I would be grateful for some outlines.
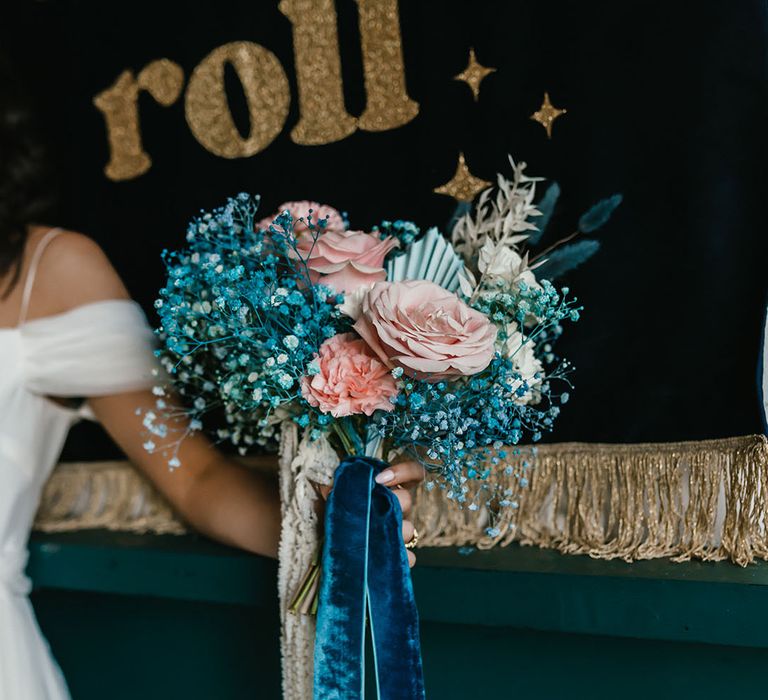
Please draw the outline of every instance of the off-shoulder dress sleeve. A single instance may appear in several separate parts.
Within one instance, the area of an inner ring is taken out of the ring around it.
[[[27,388],[34,393],[63,397],[96,397],[148,388],[157,382],[153,372],[158,367],[154,352],[154,336],[139,305],[129,300],[111,300],[90,303],[60,314],[26,322],[21,329],[23,371]]]

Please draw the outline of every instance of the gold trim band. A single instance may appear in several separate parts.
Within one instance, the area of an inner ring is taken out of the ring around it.
[[[524,458],[530,462],[529,486],[517,495],[517,508],[506,508],[494,524],[500,533],[495,538],[483,535],[487,513],[459,509],[438,490],[417,489],[413,522],[423,534],[418,546],[505,546],[514,541],[602,558],[620,558],[628,561],[661,557],[712,560],[729,559],[742,565],[768,557],[768,442],[762,434],[718,440],[627,445],[568,443],[540,446],[534,459],[524,453],[510,461],[509,487],[515,489]],[[125,462],[67,463],[57,467],[45,490],[35,528],[50,532],[95,528],[140,532],[183,533],[186,527],[152,486]]]

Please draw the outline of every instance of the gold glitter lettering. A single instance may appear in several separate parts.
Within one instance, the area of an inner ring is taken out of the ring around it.
[[[161,106],[170,106],[179,98],[184,79],[183,71],[179,65],[167,59],[159,59],[148,64],[135,78],[131,70],[123,71],[113,85],[94,97],[93,103],[102,114],[105,120],[110,151],[110,159],[104,170],[109,179],[116,181],[133,179],[148,171],[152,163],[150,156],[144,151],[139,124],[138,99],[141,90],[146,90]]]
[[[319,145],[338,141],[353,133],[357,127],[357,120],[347,113],[344,101],[336,13],[334,0],[281,0],[279,10],[290,20],[292,27],[300,113],[299,121],[291,131],[291,138],[295,143],[305,145]]]
[[[200,144],[213,154],[230,159],[252,156],[267,147],[283,129],[290,103],[289,85],[284,69],[275,55],[264,47],[254,43],[241,41],[226,44],[215,49],[195,68],[190,78],[185,98],[186,119],[193,134]],[[240,79],[249,109],[250,133],[246,139],[241,136],[232,118],[224,86],[225,63],[231,64]]]
[[[358,7],[365,82],[367,97],[366,109],[357,122],[360,128],[369,131],[384,131],[404,125],[416,117],[420,106],[406,94],[405,75],[398,6],[398,0],[356,0]]]

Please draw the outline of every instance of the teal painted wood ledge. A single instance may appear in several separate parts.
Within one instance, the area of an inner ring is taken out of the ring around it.
[[[422,622],[516,628],[528,630],[768,648],[768,627],[764,623],[768,609],[768,564],[761,562],[743,569],[726,562],[709,563],[656,560],[632,563],[594,560],[587,557],[562,555],[550,550],[516,546],[462,555],[454,548],[420,549],[414,581]],[[224,547],[197,536],[145,536],[95,531],[56,535],[34,534],[30,543],[29,571],[36,589],[104,593],[252,606],[270,606],[276,597],[276,562]]]

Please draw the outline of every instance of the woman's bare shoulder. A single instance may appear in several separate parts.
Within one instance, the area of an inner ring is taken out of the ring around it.
[[[122,281],[102,249],[95,241],[84,234],[72,231],[61,231],[48,245],[41,257],[33,288],[28,318],[37,318],[64,312],[81,305],[111,299],[129,299],[129,295]],[[48,229],[34,229],[30,232],[29,249],[34,250],[45,235]]]

